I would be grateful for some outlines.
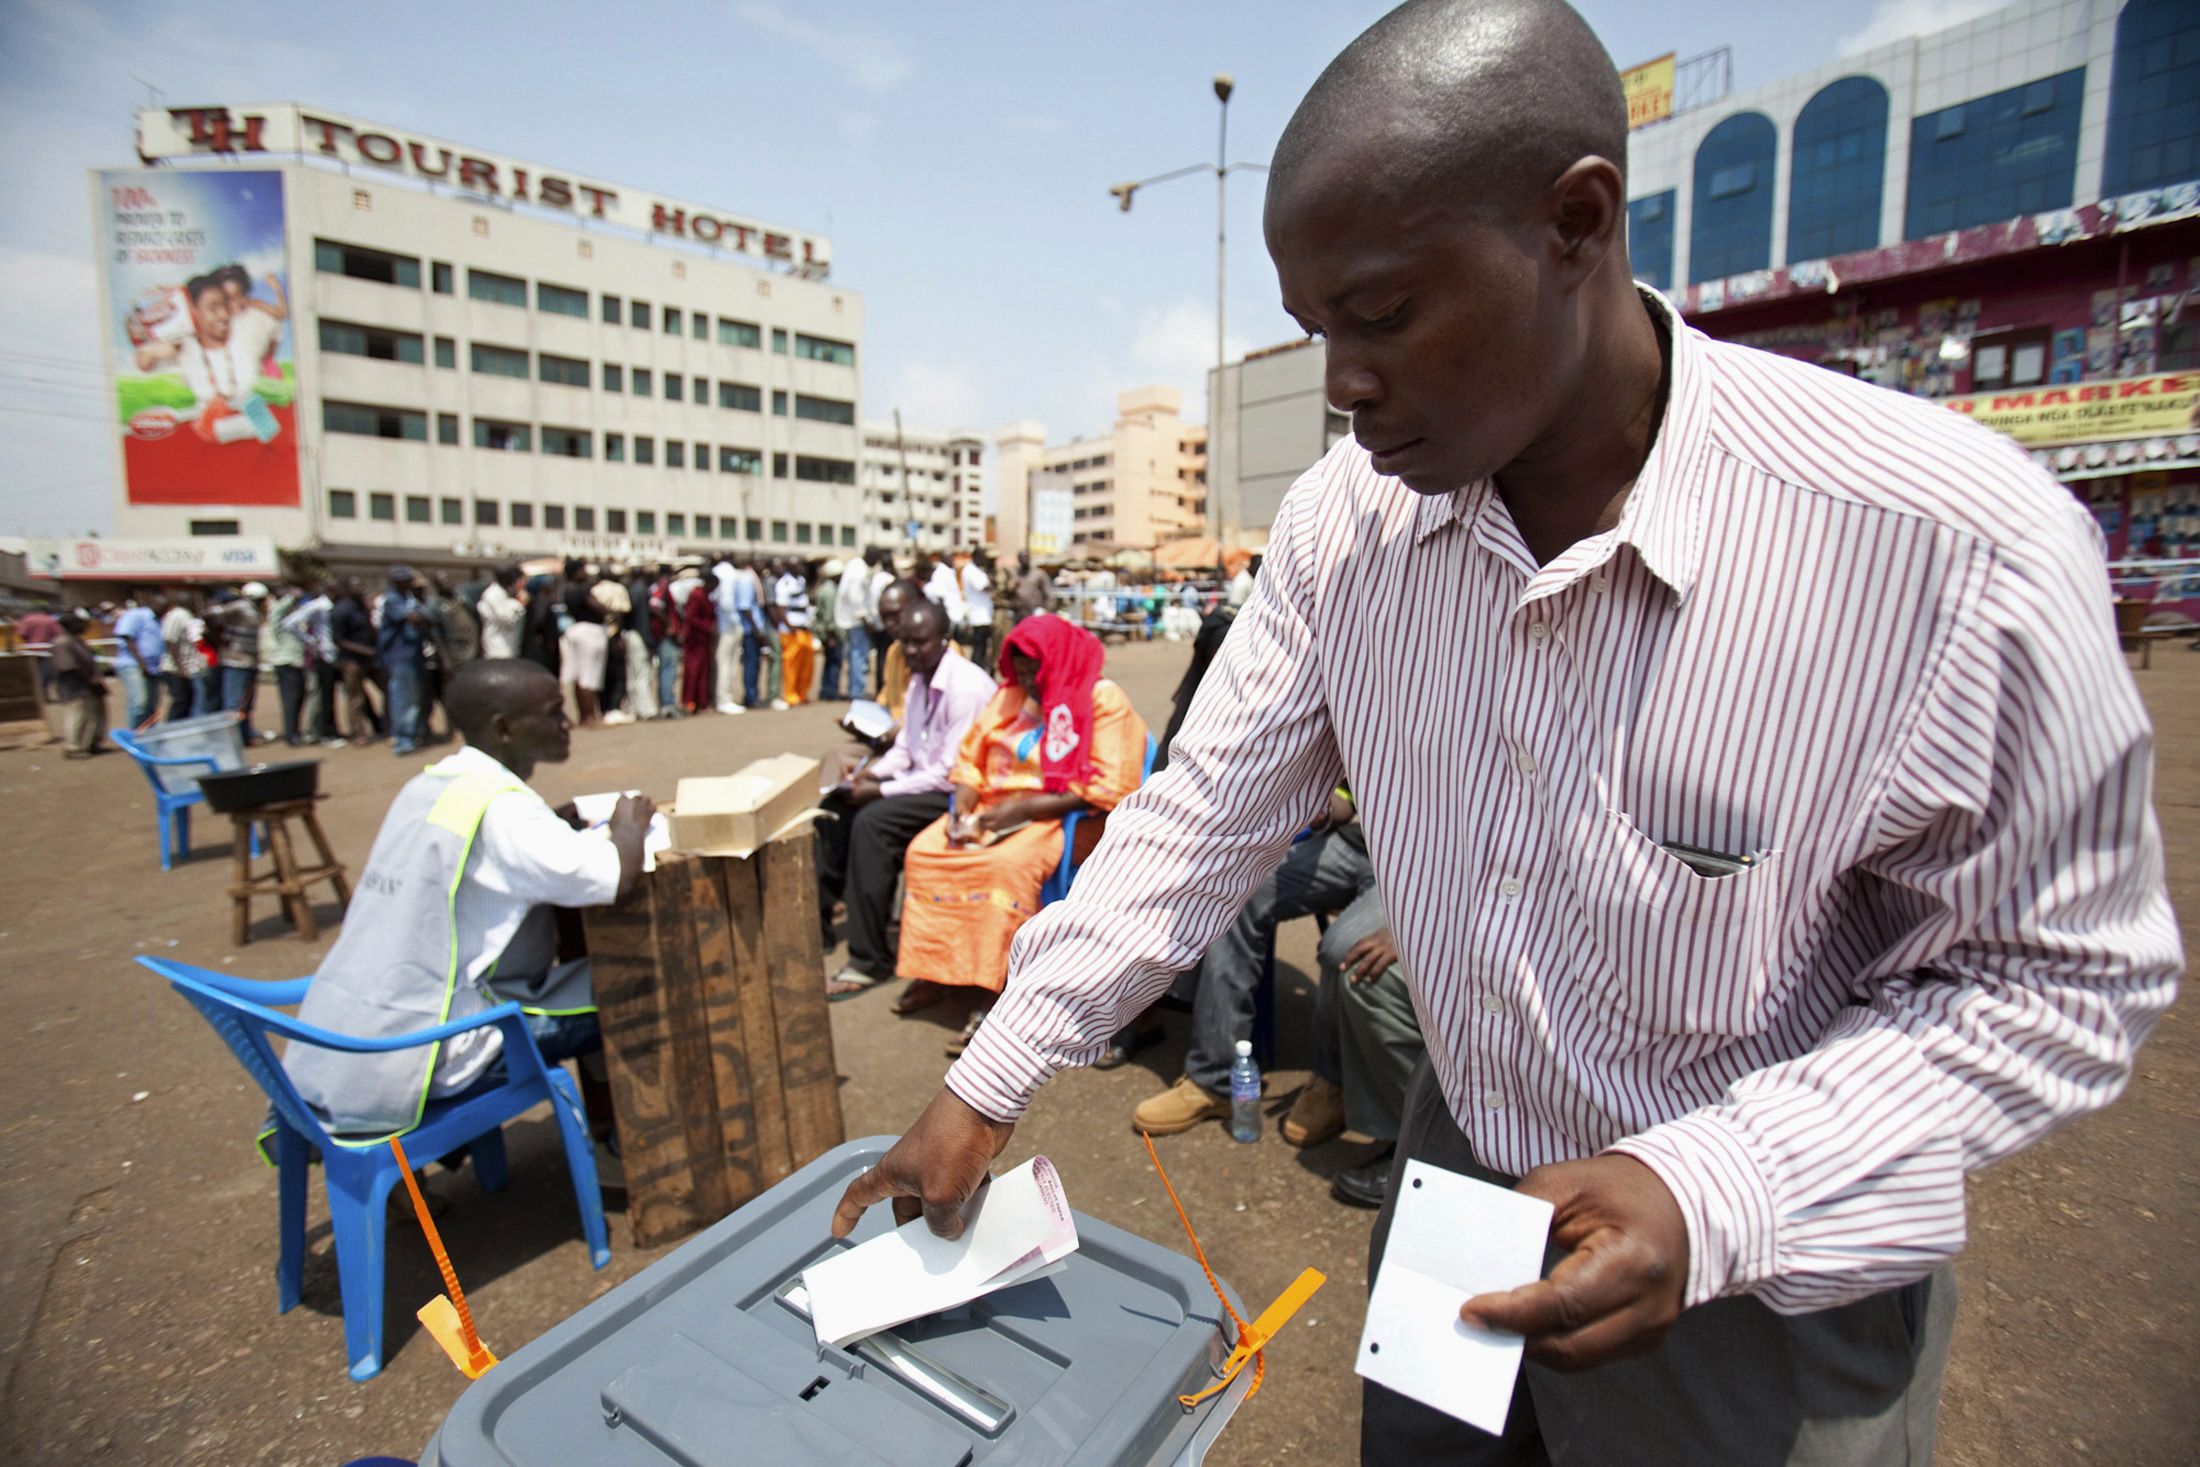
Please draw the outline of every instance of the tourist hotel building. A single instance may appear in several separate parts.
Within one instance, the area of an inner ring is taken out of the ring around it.
[[[1944,403],[2016,438],[2096,512],[2114,559],[2200,557],[2200,4],[2192,0],[2029,0],[1937,34],[1907,39],[1762,88],[1675,113],[1658,108],[1631,133],[1628,161],[1630,258],[1639,278],[1665,292],[1698,329]],[[1260,545],[1284,489],[1344,428],[1323,400],[1321,350],[1294,342],[1231,364],[1211,379],[1214,484],[1228,540]],[[2181,579],[2159,579],[2166,600],[2192,600]]]
[[[824,237],[314,109],[289,106],[147,109],[137,118],[144,171],[95,175],[102,249],[135,273],[109,272],[106,317],[124,418],[118,537],[261,536],[337,567],[367,569],[400,558],[425,566],[549,554],[640,560],[733,548],[826,557],[870,538],[859,481],[861,297],[829,281],[831,248]],[[182,317],[170,278],[217,268],[253,246],[215,202],[203,220],[169,204],[188,185],[280,200],[280,241],[243,269],[253,294],[229,309],[247,334],[286,310],[291,361],[248,361],[210,341],[199,301]]]

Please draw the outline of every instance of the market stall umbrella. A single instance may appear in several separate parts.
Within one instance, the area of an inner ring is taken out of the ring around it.
[[[1166,541],[1154,552],[1154,563],[1160,567],[1183,570],[1220,568],[1226,550],[1212,537],[1195,536]]]

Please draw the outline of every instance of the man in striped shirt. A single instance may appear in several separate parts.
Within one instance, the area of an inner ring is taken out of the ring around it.
[[[842,1199],[837,1231],[878,1199],[947,1233],[1038,1086],[1101,1052],[1115,1028],[1197,960],[1342,775],[1352,783],[1431,1056],[1407,1112],[1398,1155],[1504,1180],[1556,1204],[1548,1277],[1460,1312],[1527,1338],[1528,1363],[1501,1439],[1371,1385],[1362,1400],[1365,1461],[1877,1463],[1930,1457],[1968,1174],[2117,1096],[2182,967],[2151,802],[2152,734],[2116,642],[2099,540],[2085,511],[2010,443],[1931,404],[1699,335],[1631,281],[1624,241],[1626,109],[1612,65],[1579,17],[1555,0],[1426,0],[1385,16],[1322,74],[1277,146],[1265,222],[1287,309],[1326,340],[1326,394],[1355,427],[1286,497],[1261,574],[1159,775],[1120,808],[1072,894],[1020,933],[1005,994],[914,1128]]]

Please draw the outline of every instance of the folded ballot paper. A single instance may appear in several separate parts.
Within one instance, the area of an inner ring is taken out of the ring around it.
[[[1523,1338],[1466,1326],[1459,1317],[1460,1306],[1478,1294],[1510,1290],[1540,1278],[1553,1209],[1549,1202],[1409,1159],[1396,1190],[1392,1228],[1371,1294],[1355,1370],[1360,1376],[1494,1434],[1503,1429],[1523,1353]]]
[[[588,830],[608,837],[608,822],[620,799],[626,795],[639,795],[639,790],[600,793],[578,796],[573,801],[576,811]],[[644,846],[644,871],[655,871],[656,855],[670,847],[670,829],[662,812],[652,815]]]
[[[813,1265],[802,1275],[810,1296],[812,1320],[819,1343],[836,1347],[920,1317],[950,1309],[1009,1286],[1055,1272],[1078,1245],[1074,1219],[1055,1168],[1042,1156],[990,1181],[967,1210],[964,1235],[952,1241],[933,1236],[922,1217]]]

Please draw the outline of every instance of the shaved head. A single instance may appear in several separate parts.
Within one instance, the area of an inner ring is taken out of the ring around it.
[[[1469,208],[1502,212],[1514,211],[1584,157],[1605,157],[1624,172],[1628,110],[1616,69],[1587,23],[1564,0],[1408,0],[1364,32],[1322,72],[1288,124],[1273,156],[1270,197],[1285,193],[1310,169],[1349,150],[1362,183],[1380,196],[1402,198],[1438,192]]]
[[[560,761],[566,756],[561,691],[557,678],[533,660],[514,658],[472,660],[459,669],[445,689],[444,701],[448,717],[470,745],[492,754],[524,777],[535,761]]]

